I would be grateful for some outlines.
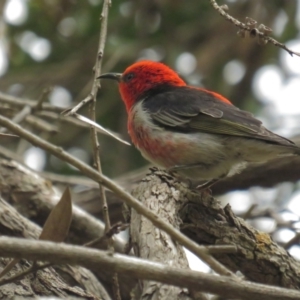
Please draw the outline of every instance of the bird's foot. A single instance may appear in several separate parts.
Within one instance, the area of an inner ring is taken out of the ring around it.
[[[212,186],[213,185],[218,181],[220,180],[218,177],[217,179],[213,179],[206,182],[202,184],[197,186],[196,189],[200,191],[207,189],[210,189]]]

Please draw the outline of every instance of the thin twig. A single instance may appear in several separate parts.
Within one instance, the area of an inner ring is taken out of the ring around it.
[[[258,27],[258,29],[255,25],[256,23],[257,22],[251,19],[250,23],[254,24],[253,25],[253,26],[244,23],[236,19],[227,13],[223,8],[228,6],[222,6],[222,7],[217,4],[215,0],[209,0],[214,9],[218,11],[220,15],[224,17],[227,20],[236,26],[241,30],[241,33],[246,32],[248,32],[251,37],[258,37],[258,42],[262,45],[267,43],[271,43],[276,46],[281,48],[288,52],[291,56],[295,55],[300,57],[300,53],[291,50],[284,45],[284,44],[267,35],[273,30],[271,30],[264,25],[262,24],[262,28],[266,28],[269,29],[265,32]],[[244,36],[243,33],[242,36]]]
[[[91,94],[90,94],[78,104],[71,109],[68,109],[61,112],[62,115],[66,116],[70,116],[77,112],[79,109],[91,101],[93,98]]]
[[[104,235],[89,242],[84,244],[84,246],[89,247],[95,247],[96,245],[103,244],[104,241],[110,239],[115,235],[127,229],[129,225],[130,224],[124,224],[121,222],[119,222],[111,226],[110,230],[105,232]]]
[[[66,122],[77,126],[86,128],[90,128],[90,126],[73,117],[67,117],[66,115],[62,118],[63,113],[69,115],[69,111],[72,116],[71,109],[65,110],[63,108],[54,106],[48,103],[43,103],[41,110],[35,111],[35,110],[39,100],[25,99],[13,96],[0,92],[0,97],[1,109],[9,110],[10,113],[16,109],[14,108],[23,108],[24,106],[28,106],[36,112],[35,113],[35,116],[31,115],[27,116],[26,121],[33,123],[32,125],[42,130],[54,132],[58,131],[57,127],[50,128],[50,124],[46,127],[42,125],[45,125],[41,123],[41,119],[31,122],[31,118],[38,118],[36,117],[48,118],[54,120],[59,120],[62,122]],[[92,100],[90,95],[82,102],[84,103],[80,102],[81,107],[86,103],[85,100]],[[108,110],[106,109],[101,111],[101,113],[106,113],[104,112]],[[113,134],[117,135],[118,134],[110,130]],[[76,106],[74,108],[74,112],[77,111]]]
[[[25,104],[22,109],[21,111],[16,111],[16,109],[0,107],[5,111],[0,113],[10,118],[16,123],[20,123],[23,121],[25,121],[30,125],[40,130],[49,132],[50,133],[57,133],[58,131],[58,127],[54,125],[53,125],[41,118],[30,113],[34,113],[34,109],[30,106]],[[52,119],[58,120],[60,115],[56,113],[43,111],[37,114],[44,117],[44,113],[48,117],[47,113],[48,114],[49,114],[56,117],[52,117]],[[0,101],[1,103],[1,98]],[[69,117],[68,120],[69,122]]]
[[[14,238],[0,237],[0,257],[23,258],[30,260],[45,261],[56,264],[66,264],[79,265],[91,269],[95,269],[104,268],[111,271],[111,273],[117,272],[141,280],[153,280],[176,286],[186,287],[195,290],[220,295],[226,298],[251,300],[255,299],[266,300],[300,300],[300,293],[298,290],[282,288],[238,280],[224,276],[217,276],[196,271],[185,269],[169,267],[163,264],[124,255],[109,253],[111,252],[97,250],[89,248],[45,241],[40,241]]]
[[[295,236],[284,245],[284,249],[288,249],[292,246],[298,243],[299,243],[300,239],[300,233],[298,232]]]
[[[241,217],[246,220],[251,217],[254,210],[255,209],[256,209],[258,205],[255,203],[251,205],[248,209]]]
[[[96,122],[96,99],[99,87],[99,80],[97,80],[101,73],[101,66],[104,50],[106,39],[107,31],[108,9],[109,11],[110,0],[104,0],[103,4],[103,8],[101,14],[101,26],[99,44],[96,62],[94,70],[95,75],[91,92],[92,101],[90,105],[90,117],[92,121]],[[101,162],[99,153],[100,147],[97,135],[97,132],[95,128],[91,126],[91,134],[93,149],[95,167],[101,175],[102,173]],[[102,185],[99,183],[100,195],[102,202],[102,207],[104,219],[105,227],[106,225],[105,231],[109,231],[111,226],[110,221],[105,191]]]
[[[24,106],[22,110],[15,115],[12,119],[13,122],[17,123],[21,123],[31,112],[31,107],[27,105],[25,106]],[[5,128],[1,128],[0,132],[3,133],[7,131],[7,129]]]
[[[100,33],[98,49],[94,71],[94,78],[93,83],[90,94],[92,98],[90,105],[90,117],[92,121],[96,122],[96,106],[97,94],[100,87],[100,83],[98,79],[101,73],[102,61],[106,41],[107,33],[107,27],[109,8],[111,4],[111,0],[103,0],[103,6],[100,18],[101,22],[101,26]],[[99,142],[96,128],[93,126],[91,126],[91,137],[93,150],[94,162],[96,170],[102,175],[101,159],[100,158],[100,146]],[[108,206],[104,186],[99,182],[100,197],[102,208],[103,218],[105,226],[105,233],[108,233],[111,229],[111,225]],[[113,292],[115,300],[121,300],[120,288],[119,285],[118,275],[116,272],[113,276]],[[107,239],[108,243],[108,250],[114,252],[113,241],[111,237]]]
[[[90,179],[83,176],[62,175],[48,172],[40,172],[40,175],[44,178],[49,180],[54,183],[60,183],[68,185],[80,185],[91,188],[96,188],[100,186],[94,181]],[[2,153],[1,144],[0,146],[0,153]]]
[[[0,146],[0,155],[13,160],[22,164],[24,163],[23,157],[10,150],[6,148],[1,145]]]
[[[59,130],[57,126],[46,121],[36,116],[32,115],[28,115],[26,118],[26,122],[30,125],[41,130],[52,134],[55,133],[59,132]]]
[[[30,106],[32,108],[36,108],[37,102],[38,101],[31,100],[13,96],[0,92],[0,102],[8,104],[12,106],[13,107],[23,107],[26,105]],[[58,107],[56,107],[48,103],[44,103],[43,105],[43,109],[48,110],[54,112],[60,113],[65,109]]]
[[[147,218],[157,227],[164,231],[205,262],[218,274],[236,277],[233,273],[211,256],[208,253],[205,247],[200,246],[181,233],[181,232],[173,228],[173,226],[165,222],[159,218],[150,210],[145,207],[136,199],[113,181],[104,175],[99,173],[97,171],[65,151],[60,147],[55,146],[19,126],[19,125],[12,122],[7,118],[0,115],[0,125],[7,127],[11,131],[35,145],[47,151],[57,157],[77,168],[84,174],[97,182],[102,184],[112,191],[124,201],[128,205]]]
[[[40,96],[34,109],[35,111],[40,110],[42,109],[43,103],[48,97],[51,92],[52,92],[53,88],[54,87],[50,87],[43,89],[43,90]]]
[[[0,286],[14,282],[23,278],[27,275],[34,272],[53,266],[53,263],[46,263],[42,265],[37,265],[35,262],[33,265],[26,270],[19,273],[6,279],[4,279],[0,280]]]

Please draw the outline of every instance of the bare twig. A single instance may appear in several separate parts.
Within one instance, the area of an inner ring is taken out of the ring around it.
[[[272,30],[264,25],[262,24],[257,27],[256,26],[256,21],[252,19],[248,18],[246,20],[246,24],[236,19],[223,10],[229,8],[226,6],[219,6],[216,2],[215,0],[209,0],[214,9],[218,11],[220,14],[222,16],[227,20],[232,23],[240,29],[238,33],[241,37],[245,37],[245,32],[248,32],[249,36],[252,37],[257,37],[258,39],[258,43],[261,45],[268,44],[266,43],[271,43],[276,46],[281,48],[288,52],[291,56],[295,55],[300,56],[300,53],[293,51],[288,48],[282,43],[279,42],[273,38],[269,36]]]
[[[285,249],[288,249],[292,246],[298,243],[299,243],[300,239],[300,233],[298,232],[291,240],[287,242],[284,246]]]
[[[56,133],[59,131],[58,127],[53,124],[51,124],[48,122],[36,116],[32,115],[28,115],[26,118],[26,122],[30,125],[37,128],[41,130],[53,134],[51,133]]]
[[[34,111],[35,115],[28,115],[26,118],[26,122],[35,127],[42,130],[47,132],[54,133],[58,132],[57,126],[49,124],[48,122],[44,121],[44,118],[48,118],[52,120],[60,120],[58,121],[69,123],[79,127],[90,128],[89,125],[77,119],[70,116],[68,118],[66,115],[62,118],[62,112],[69,112],[72,116],[71,109],[65,110],[62,108],[54,106],[48,103],[43,103],[42,107],[38,111],[37,109],[38,103],[41,98],[37,100],[25,99],[13,96],[0,92],[0,97],[1,109],[8,110],[12,115],[12,111],[28,106]],[[117,136],[119,135],[111,130],[109,130],[112,134]],[[81,107],[86,103],[84,99],[80,107]],[[89,102],[92,99],[90,95],[86,98],[89,98]],[[76,110],[74,106],[74,112]]]
[[[40,175],[44,178],[48,179],[54,183],[60,183],[70,185],[80,185],[92,188],[97,188],[99,185],[94,181],[82,176],[63,175],[54,173],[45,172],[41,172]],[[2,153],[2,149],[0,144],[0,153]]]
[[[7,158],[14,160],[17,162],[21,163],[23,164],[24,162],[22,156],[21,156],[10,150],[0,145],[0,155]]]
[[[45,150],[77,168],[88,177],[102,184],[112,191],[124,201],[128,205],[147,218],[155,225],[159,228],[163,230],[189,250],[200,258],[205,262],[216,272],[222,275],[233,276],[235,275],[226,268],[215,259],[209,255],[205,247],[200,246],[188,238],[177,230],[173,228],[173,226],[165,222],[159,218],[150,210],[146,208],[136,199],[128,193],[123,190],[124,189],[104,175],[98,172],[86,164],[66,152],[61,148],[53,145],[19,126],[7,118],[0,115],[0,125],[5,126],[14,133],[22,137],[33,144]]]
[[[92,87],[90,95],[92,99],[90,106],[90,117],[93,122],[96,122],[96,101],[98,91],[100,87],[100,83],[98,79],[101,73],[102,61],[106,41],[108,16],[109,8],[111,4],[111,0],[104,0],[100,19],[101,21],[101,25],[99,41],[97,56],[95,65],[94,70],[94,78]],[[93,126],[91,126],[91,138],[93,150],[94,162],[96,170],[102,175],[102,171],[100,155],[100,146],[97,134],[97,129]],[[103,216],[105,227],[105,232],[108,233],[111,229],[111,225],[105,190],[104,186],[99,182],[100,198],[102,202],[102,208]],[[113,292],[115,300],[121,300],[120,290],[118,278],[118,274],[116,272],[113,276]],[[108,238],[108,249],[113,252],[114,250],[113,242],[111,238]]]
[[[61,112],[64,116],[70,116],[77,112],[80,108],[89,103],[93,98],[94,97],[90,94],[78,104],[71,109],[68,109]]]
[[[128,228],[129,224],[124,224],[120,222],[117,223],[111,226],[110,230],[106,231],[104,235],[99,238],[97,238],[85,244],[84,245],[84,246],[89,247],[94,247],[99,244],[102,245],[105,240],[110,239],[115,235]]]
[[[41,110],[43,105],[43,102],[47,99],[49,95],[52,92],[53,88],[54,87],[50,87],[43,89],[43,90],[40,96],[34,109],[35,110]]]
[[[21,123],[31,112],[31,107],[27,105],[25,106],[24,106],[22,110],[17,114],[13,117],[12,121],[16,123]],[[0,132],[3,133],[7,131],[6,128],[1,128]]]
[[[92,101],[90,107],[90,112],[91,120],[95,122],[96,120],[96,99],[98,91],[100,85],[99,80],[97,80],[101,73],[101,65],[106,39],[107,32],[107,28],[108,12],[110,4],[110,0],[104,0],[103,4],[103,8],[101,14],[101,26],[99,44],[96,62],[94,69],[95,72],[93,84],[91,92]],[[99,140],[98,142],[97,132],[95,128],[91,126],[91,135],[93,148],[94,160],[95,166],[99,173],[102,174],[101,162],[99,153],[100,147]],[[106,231],[109,231],[111,226],[110,221],[108,210],[107,202],[105,194],[105,190],[101,184],[99,184],[100,194],[102,202],[102,206],[104,221],[106,227]]]
[[[266,300],[287,299],[296,300],[300,299],[300,292],[296,290],[276,287],[237,280],[223,276],[218,276],[189,270],[170,267],[162,264],[118,254],[114,254],[107,252],[82,247],[63,244],[57,244],[52,242],[36,241],[14,238],[0,237],[0,255],[4,257],[23,258],[31,260],[45,261],[58,264],[63,263],[79,265],[92,269],[106,268],[112,272],[123,273],[138,279],[159,281],[168,284],[179,286],[183,286],[195,290],[199,290],[229,298],[251,300],[255,299]]]
[[[13,96],[0,92],[0,102],[8,104],[12,106],[13,107],[23,107],[26,105],[30,106],[32,108],[36,108],[37,102],[38,101],[31,100]],[[64,108],[56,107],[48,103],[44,103],[43,105],[43,109],[54,112],[60,113],[64,110],[62,109]]]

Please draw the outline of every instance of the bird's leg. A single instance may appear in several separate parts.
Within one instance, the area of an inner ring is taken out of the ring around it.
[[[199,191],[207,190],[211,192],[210,189],[215,183],[227,176],[227,174],[224,174],[216,178],[209,180],[204,183],[197,186],[196,189]],[[200,166],[200,165],[203,166],[203,164],[202,164],[197,163],[197,164],[178,165],[177,165],[168,169],[169,172],[171,173],[183,170],[192,168],[196,168]]]
[[[193,164],[181,165],[177,165],[168,169],[169,172],[174,172],[187,169],[199,167],[199,165],[202,165],[198,163],[197,164]]]
[[[197,186],[196,189],[200,191],[201,190],[209,189],[217,182],[223,178],[224,177],[219,177],[221,178],[212,179],[204,183]]]
[[[197,168],[205,166],[203,163],[194,163],[196,164],[177,165],[174,166],[166,170],[169,172],[169,173],[175,175],[178,172],[183,171],[188,169]],[[225,176],[221,176],[218,178],[209,180],[206,182],[202,184],[197,186],[196,189],[200,191],[201,190],[209,189],[210,187],[220,179],[226,176],[224,175]],[[182,178],[184,178],[188,180],[189,182],[189,186],[192,186],[192,183],[190,179],[184,176],[185,177],[183,177],[179,175]],[[175,171],[175,174],[174,173]]]
[[[216,183],[228,175],[226,174],[224,174],[219,177],[214,179],[209,180],[206,182],[202,184],[197,186],[196,189],[199,191],[206,191],[210,192],[211,195],[211,190],[210,188]]]

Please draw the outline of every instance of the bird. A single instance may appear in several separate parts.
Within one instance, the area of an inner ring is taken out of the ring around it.
[[[221,179],[240,172],[252,163],[262,163],[280,156],[300,155],[300,148],[288,139],[278,135],[265,128],[260,120],[256,119],[251,113],[240,109],[232,104],[229,100],[220,94],[203,88],[187,85],[177,72],[161,62],[142,60],[132,64],[122,73],[107,73],[100,75],[98,79],[112,79],[118,82],[120,95],[125,105],[128,116],[128,132],[133,143],[145,158],[156,166],[169,170],[187,178],[203,182],[200,188],[208,188]]]

